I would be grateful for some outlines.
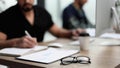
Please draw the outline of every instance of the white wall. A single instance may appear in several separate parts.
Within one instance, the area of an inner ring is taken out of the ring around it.
[[[16,0],[5,0],[6,4],[6,9],[10,7],[11,6],[15,5],[17,3]]]
[[[96,0],[87,0],[89,1],[85,4],[84,9],[88,18],[89,19],[91,23],[96,24],[95,20],[96,21],[95,17],[96,19]]]
[[[68,5],[74,1],[75,0],[60,0],[61,6],[61,8],[62,12],[64,8],[68,6]]]
[[[60,20],[57,18],[59,18],[60,10],[60,5],[59,1],[61,0],[45,0],[45,7],[47,10],[51,15],[53,20],[56,24],[61,25]]]
[[[0,0],[0,8],[1,8],[0,12],[4,11],[5,10],[11,6],[16,4],[17,3],[16,0]],[[3,2],[2,3],[2,1],[3,1]]]
[[[58,15],[59,11],[58,6],[59,8],[58,3],[59,0],[45,0],[45,7],[47,11],[51,14],[53,20],[57,25],[61,25],[60,21],[58,24],[58,19],[59,13]],[[44,37],[44,42],[56,39],[55,37],[48,32],[47,32]]]

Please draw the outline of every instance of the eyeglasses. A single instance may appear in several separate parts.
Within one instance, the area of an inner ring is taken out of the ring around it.
[[[85,56],[79,56],[75,57],[69,56],[71,57],[63,58],[61,59],[61,63],[59,64],[63,65],[67,65],[73,63],[88,64],[92,63],[91,62],[89,57]]]

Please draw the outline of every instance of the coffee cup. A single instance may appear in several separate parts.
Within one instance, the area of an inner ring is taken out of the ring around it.
[[[80,33],[79,38],[80,45],[80,49],[81,51],[85,51],[89,50],[89,44],[90,38],[88,33]]]

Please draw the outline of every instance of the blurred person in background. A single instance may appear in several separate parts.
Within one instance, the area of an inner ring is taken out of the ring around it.
[[[65,8],[62,15],[63,24],[63,28],[68,29],[75,29],[79,28],[82,29],[91,28],[95,28],[95,26],[91,24],[89,20],[87,18],[85,13],[83,9],[83,7],[85,4],[86,2],[87,4],[87,0],[74,0],[74,2]]]

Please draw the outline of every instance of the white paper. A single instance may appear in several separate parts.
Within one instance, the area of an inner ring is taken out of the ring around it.
[[[5,54],[12,55],[16,55],[17,56],[22,55],[27,52],[31,50],[32,49],[28,49],[16,48],[6,48],[1,50],[0,49],[0,54]]]
[[[46,50],[42,51],[31,54],[19,57],[16,58],[26,60],[32,61],[44,63],[50,63],[58,60],[64,57],[66,57],[74,54],[78,52],[78,50],[71,50],[57,49],[53,48],[49,48]]]
[[[112,33],[105,33],[103,34],[99,37],[106,38],[111,38],[120,39],[120,34]]]
[[[48,47],[44,46],[36,46],[33,48],[5,48],[0,50],[0,54],[8,55],[15,56],[20,56],[25,54],[31,51],[43,50],[44,49]]]

